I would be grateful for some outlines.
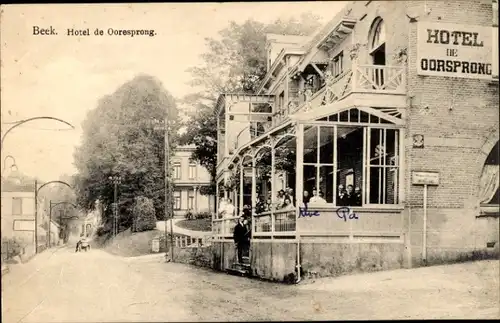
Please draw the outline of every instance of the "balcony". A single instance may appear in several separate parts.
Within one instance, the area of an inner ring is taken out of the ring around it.
[[[315,93],[305,93],[305,102],[295,110],[310,110],[322,105],[331,104],[344,99],[351,94],[368,94],[372,99],[379,95],[384,98],[388,95],[397,95],[404,96],[406,93],[406,79],[405,66],[356,65],[352,69],[345,72],[336,77],[326,75],[325,85]],[[380,103],[374,103],[373,106],[380,106]],[[385,104],[391,104],[391,101]]]
[[[304,91],[300,101],[295,97],[291,99],[285,106],[285,113],[275,114],[272,122],[260,122],[253,125],[249,125],[238,133],[231,147],[233,152],[237,150],[244,145],[274,128],[281,125],[290,120],[290,116],[298,112],[304,112],[313,110],[321,106],[332,104],[348,98],[353,98],[353,101],[346,102],[346,105],[362,105],[374,107],[401,108],[406,106],[406,66],[359,65],[354,65],[352,69],[344,72],[336,77],[329,75],[325,75],[325,81],[323,86],[315,93],[309,90]]]

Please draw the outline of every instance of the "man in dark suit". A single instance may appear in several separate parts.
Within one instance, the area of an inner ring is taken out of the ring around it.
[[[234,229],[233,237],[237,248],[237,253],[238,261],[239,263],[243,263],[243,255],[246,251],[250,244],[250,241],[249,230],[245,224],[243,223],[244,219],[244,217],[240,217]]]

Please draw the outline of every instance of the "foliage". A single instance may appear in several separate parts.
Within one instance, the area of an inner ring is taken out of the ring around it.
[[[22,254],[23,248],[27,245],[20,240],[14,237],[15,238],[2,238],[1,242],[2,246],[1,245],[2,255],[2,260],[6,260],[11,259]]]
[[[168,112],[170,148],[175,148],[179,126],[176,105],[173,98],[156,78],[146,75],[140,75],[121,86],[113,93],[100,99],[96,108],[90,111],[82,125],[83,131],[82,143],[74,153],[75,165],[78,171],[75,181],[78,205],[86,210],[92,210],[98,198],[103,204],[103,211],[104,230],[110,232],[112,220],[112,209],[111,205],[114,201],[114,185],[109,176],[121,176],[121,181],[117,186],[119,212],[119,224],[122,229],[132,226],[132,210],[135,196],[141,196],[151,199],[157,215],[163,215],[164,197],[164,132],[153,123],[153,119],[164,120]]]
[[[185,218],[189,220],[194,218],[194,216],[192,212],[190,211],[192,210],[188,210],[185,215]]]
[[[200,212],[196,214],[196,219],[211,219],[212,215],[210,212]]]
[[[213,192],[215,192],[215,182],[217,155],[217,114],[214,107],[218,95],[225,92],[235,93],[240,92],[255,93],[267,71],[265,45],[267,33],[294,35],[310,35],[321,26],[319,17],[307,13],[302,15],[299,19],[293,18],[286,20],[279,19],[269,24],[259,22],[251,19],[239,24],[233,21],[228,27],[220,31],[220,39],[207,38],[206,43],[208,50],[201,57],[204,63],[200,66],[193,67],[188,70],[193,77],[191,85],[201,90],[184,98],[183,103],[192,107],[192,111],[189,122],[186,124],[187,130],[181,139],[181,144],[194,144],[196,149],[191,158],[198,162],[207,169],[212,177]]]
[[[133,232],[139,232],[152,230],[156,228],[156,219],[154,206],[152,200],[142,196],[140,196],[135,198],[132,210],[134,221]]]

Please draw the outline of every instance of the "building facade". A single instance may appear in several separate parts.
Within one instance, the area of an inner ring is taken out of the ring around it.
[[[1,213],[1,236],[3,240],[15,239],[20,242],[24,252],[23,256],[29,257],[35,253],[35,202],[34,183],[30,184],[22,183],[10,180],[2,180]],[[38,200],[37,225],[37,245],[42,248],[46,246],[47,242],[47,230],[49,221],[47,201],[40,196]]]
[[[211,180],[210,175],[206,169],[195,162],[190,160],[191,155],[195,148],[192,144],[176,147],[175,155],[172,159],[172,173],[174,184],[174,190],[173,194],[174,200],[174,216],[184,216],[189,210],[193,215],[204,212],[211,212],[214,208],[214,196],[202,195],[199,190],[203,187],[209,186]]]
[[[222,94],[217,102],[218,132],[217,197],[230,197],[239,213],[247,205],[252,207],[251,272],[256,276],[280,280],[291,274],[317,273],[321,275],[336,275],[348,272],[409,267],[498,254],[499,234],[499,163],[498,8],[496,0],[458,1],[357,1],[350,3],[313,37],[289,37],[272,35],[268,37],[268,71],[257,95]],[[214,267],[223,270],[235,261],[231,232],[236,218],[213,217]],[[290,194],[293,207],[280,205],[281,190]],[[263,201],[270,205],[263,211],[256,206]]]

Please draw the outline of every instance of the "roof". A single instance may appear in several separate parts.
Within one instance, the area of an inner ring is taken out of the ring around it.
[[[266,42],[269,43],[289,44],[293,45],[297,45],[301,46],[305,43],[310,40],[311,36],[288,35],[278,34],[273,34],[270,33],[266,34]]]

